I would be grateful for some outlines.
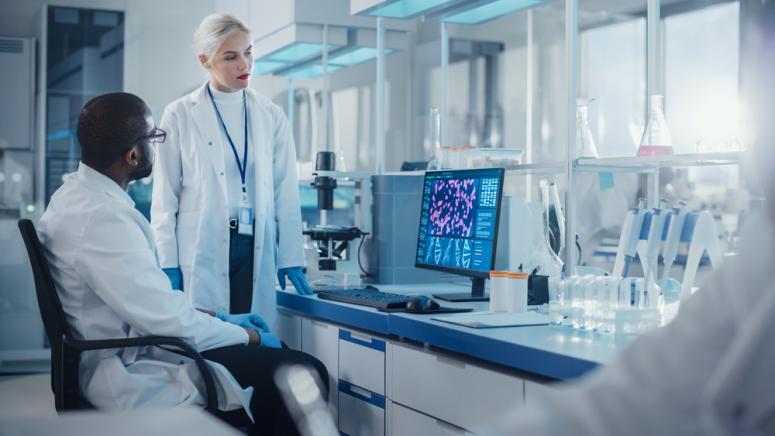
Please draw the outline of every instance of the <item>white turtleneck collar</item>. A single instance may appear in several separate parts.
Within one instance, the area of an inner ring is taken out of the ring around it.
[[[213,87],[211,83],[208,84],[209,89],[214,99],[217,104],[231,104],[242,103],[243,97],[243,91],[239,90],[235,92],[226,92],[220,91]]]

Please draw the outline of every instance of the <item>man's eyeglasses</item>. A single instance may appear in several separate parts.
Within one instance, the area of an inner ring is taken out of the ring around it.
[[[164,130],[158,128],[154,128],[153,132],[150,134],[141,136],[135,143],[142,141],[147,141],[151,144],[156,144],[165,142],[167,134]]]

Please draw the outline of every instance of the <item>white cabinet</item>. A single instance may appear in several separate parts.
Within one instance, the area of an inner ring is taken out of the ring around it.
[[[381,395],[385,396],[385,357],[386,341],[373,336],[343,328],[339,330],[339,379]]]
[[[321,361],[327,369],[329,376],[329,380],[330,392],[329,399],[332,406],[336,407],[338,403],[337,385],[339,353],[338,352],[338,327],[332,324],[304,318],[301,322],[302,331],[301,342],[301,350],[311,355]]]
[[[540,404],[542,397],[548,393],[556,389],[555,385],[551,385],[529,381],[525,381],[525,405],[531,405]]]
[[[351,384],[343,380],[339,380],[339,431],[350,436],[383,436],[385,432],[385,397],[375,393]]]
[[[495,421],[523,406],[524,381],[519,378],[439,353],[400,343],[389,343],[388,357],[391,361],[388,366],[390,371],[388,375],[389,396],[392,401],[476,433],[484,430]]]
[[[358,435],[384,435],[385,429],[385,357],[386,341],[375,336],[345,328],[340,328],[338,336],[339,340],[339,425],[340,431],[351,436]]]
[[[387,433],[388,436],[454,436],[471,435],[473,434],[461,428],[410,409],[393,402],[389,402],[387,409],[388,416]]]
[[[439,351],[433,351],[327,322],[310,319],[294,313],[284,313],[279,322],[286,337],[294,337],[294,326],[299,325],[301,350],[319,359],[329,371],[331,391],[330,400],[341,433],[349,436],[464,435],[483,433],[494,423],[523,406],[525,399],[525,381],[518,377],[480,363]],[[531,392],[550,388],[530,382]]]
[[[282,310],[278,310],[278,315],[275,327],[275,331],[279,338],[288,345],[289,348],[296,350],[301,350],[302,344],[301,317],[295,315],[289,312]]]

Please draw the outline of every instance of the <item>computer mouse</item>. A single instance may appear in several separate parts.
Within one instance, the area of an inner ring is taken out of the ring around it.
[[[406,303],[406,311],[412,313],[423,313],[440,308],[439,303],[432,299],[426,296],[416,296]]]

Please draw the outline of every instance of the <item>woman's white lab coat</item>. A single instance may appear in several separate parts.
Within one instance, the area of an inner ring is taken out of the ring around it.
[[[229,217],[222,134],[205,84],[195,91],[171,103],[165,110],[160,127],[168,133],[166,142],[158,146],[154,168],[151,222],[163,269],[180,265],[183,277],[183,286],[196,306],[225,312],[229,310]],[[294,143],[288,121],[282,110],[268,99],[251,89],[247,89],[250,145],[255,160],[255,232],[252,312],[258,312],[271,326],[275,319],[275,279],[277,268],[304,265],[301,216]]]

